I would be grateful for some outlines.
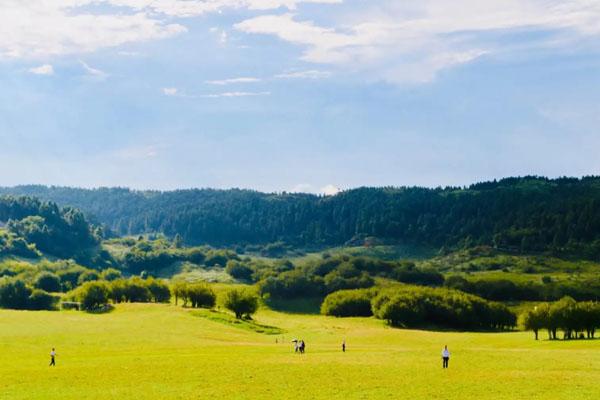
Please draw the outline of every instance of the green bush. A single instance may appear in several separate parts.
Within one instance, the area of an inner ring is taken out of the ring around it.
[[[373,290],[342,290],[328,295],[323,302],[321,306],[321,314],[339,317],[367,317],[373,315],[371,307],[371,300],[375,293]]]
[[[29,297],[32,291],[25,283],[25,282],[19,279],[10,279],[4,278],[0,280],[0,307],[11,309],[28,309],[29,303]]]
[[[244,318],[248,318],[258,310],[258,296],[247,290],[233,289],[226,293],[223,305],[228,309],[233,312],[238,319]]]
[[[98,310],[108,303],[109,295],[109,289],[106,283],[101,281],[91,281],[85,283],[77,289],[74,295],[75,299],[80,302],[83,310],[90,311]]]
[[[122,273],[118,270],[113,268],[109,268],[101,272],[101,278],[107,281],[113,281],[122,277]]]
[[[226,272],[234,278],[239,280],[250,281],[252,280],[252,276],[254,272],[253,269],[239,262],[240,261],[231,260],[227,262],[226,268]]]
[[[184,300],[186,304],[188,300],[192,307],[197,308],[213,308],[216,303],[216,295],[212,289],[208,285],[197,283],[195,284],[191,284],[186,286]]]
[[[59,299],[57,296],[54,296],[47,292],[43,290],[38,289],[34,289],[29,297],[28,304],[29,302],[29,309],[34,310],[55,310]]]
[[[169,303],[171,296],[171,292],[169,287],[164,281],[151,278],[146,281],[149,292],[150,290],[151,296],[153,301],[159,303]]]
[[[372,306],[375,316],[386,321],[392,326],[411,327],[424,327],[429,326],[459,329],[508,329],[516,326],[516,316],[505,306],[499,303],[493,303],[478,297],[453,290],[406,286],[401,288],[382,291],[372,300]]]
[[[101,279],[101,278],[100,274],[96,271],[92,270],[87,270],[85,271],[79,275],[77,283],[81,285],[86,282],[95,281],[97,281]]]
[[[58,275],[50,272],[41,272],[36,278],[34,283],[34,287],[42,290],[48,292],[60,292],[62,288],[61,285],[61,281]]]

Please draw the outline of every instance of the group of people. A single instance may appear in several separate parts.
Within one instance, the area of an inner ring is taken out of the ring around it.
[[[450,353],[448,349],[447,344],[442,351],[442,361],[443,369],[447,369],[449,364]],[[294,349],[296,353],[304,354],[306,346],[304,340],[296,340],[293,341],[294,345]],[[52,348],[50,355],[50,362],[49,366],[56,366],[56,353],[55,348]],[[342,342],[342,352],[346,352],[346,343],[344,339]]]
[[[296,353],[298,353],[302,354],[305,352],[305,348],[306,346],[304,340],[294,340],[294,348]]]

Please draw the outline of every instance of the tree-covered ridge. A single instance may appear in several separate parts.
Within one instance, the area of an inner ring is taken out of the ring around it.
[[[365,238],[373,237],[397,242],[425,244],[435,248],[451,248],[487,245],[527,252],[553,250],[557,252],[575,251],[588,257],[598,257],[600,253],[600,177],[550,179],[538,177],[522,177],[474,184],[468,187],[425,188],[413,187],[360,188],[343,192],[335,196],[323,197],[305,194],[269,194],[240,189],[224,190],[200,189],[165,192],[135,191],[119,188],[105,188],[92,190],[37,186],[26,186],[0,189],[0,193],[26,194],[79,208],[120,235],[147,232],[161,232],[169,236],[180,234],[188,244],[206,243],[215,245],[262,244],[280,241],[300,246],[339,245],[354,241],[362,243]]]
[[[0,196],[0,221],[6,230],[0,233],[0,254],[33,257],[39,256],[40,251],[49,255],[64,259],[75,258],[84,260],[93,257],[102,235],[101,229],[92,227],[86,219],[83,213],[71,207],[60,208],[56,203],[42,201],[29,197]]]

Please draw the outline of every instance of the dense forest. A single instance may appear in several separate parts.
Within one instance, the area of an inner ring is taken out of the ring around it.
[[[395,243],[416,243],[438,249],[450,249],[489,244],[501,249],[527,252],[548,251],[559,253],[577,252],[582,257],[596,258],[600,257],[600,177],[550,179],[541,177],[521,177],[474,184],[468,187],[427,188],[413,187],[360,188],[343,192],[335,196],[321,196],[288,193],[270,194],[238,189],[226,190],[201,189],[164,192],[152,191],[136,191],[120,188],[80,189],[60,187],[24,186],[0,189],[0,194],[27,195],[81,209],[91,221],[103,224],[118,235],[160,232],[172,237],[179,233],[186,243],[222,246],[283,242],[295,246],[326,246],[352,243],[361,244],[374,238]]]
[[[22,197],[0,196],[0,226],[4,226],[5,230],[0,230],[0,255],[13,255],[31,258],[41,257],[41,252],[54,257],[65,259],[71,258],[88,261],[92,258],[103,257],[98,248],[99,242],[103,234],[101,229],[90,225],[82,212],[70,207],[59,207],[56,203],[43,201],[29,197]]]

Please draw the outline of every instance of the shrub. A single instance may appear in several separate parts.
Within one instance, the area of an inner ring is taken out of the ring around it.
[[[25,282],[19,279],[14,279],[10,280],[5,278],[0,280],[0,307],[11,309],[27,309],[28,307],[29,297],[32,292],[30,288],[26,286]]]
[[[100,274],[96,271],[92,270],[87,270],[79,275],[77,283],[81,285],[86,282],[95,281],[100,280],[101,278]]]
[[[434,325],[432,326],[460,329],[505,329],[513,327],[516,323],[516,316],[502,304],[489,302],[481,298],[453,290],[406,286],[399,289],[382,291],[373,299],[372,304],[373,311],[376,317],[386,320],[391,326],[416,327]]]
[[[371,290],[342,290],[331,294],[326,297],[321,306],[321,314],[339,317],[358,317],[363,316],[367,317],[373,315],[371,307],[371,300],[375,292]]]
[[[83,267],[79,266],[72,266],[72,267],[58,271],[57,274],[59,277],[61,282],[61,286],[63,291],[68,291],[76,288],[78,285],[79,278],[87,269]]]
[[[235,260],[231,260],[227,262],[226,268],[226,272],[234,278],[239,280],[252,281],[253,269]]]
[[[55,310],[59,299],[57,296],[54,296],[47,292],[43,290],[38,289],[34,289],[29,297],[28,304],[29,302],[29,309],[34,310]]]
[[[258,297],[247,290],[233,289],[226,293],[223,305],[231,311],[235,313],[236,318],[248,318],[258,310]]]
[[[42,290],[48,292],[57,292],[61,291],[61,282],[60,278],[56,274],[48,272],[41,272],[36,278],[34,283],[34,287]]]
[[[208,285],[197,283],[195,284],[189,284],[185,289],[185,304],[189,301],[192,307],[197,308],[211,308],[215,306],[216,302],[216,295],[212,289]]]
[[[109,268],[101,272],[101,278],[107,281],[113,281],[121,278],[122,277],[122,273],[118,270],[113,268]]]
[[[101,281],[91,281],[85,283],[77,289],[74,296],[76,300],[80,302],[83,310],[89,311],[98,310],[108,302],[109,289],[106,283]]]
[[[153,301],[159,303],[165,303],[169,302],[171,297],[171,293],[168,285],[164,281],[153,279],[152,278],[146,281],[149,292],[150,291]]]

